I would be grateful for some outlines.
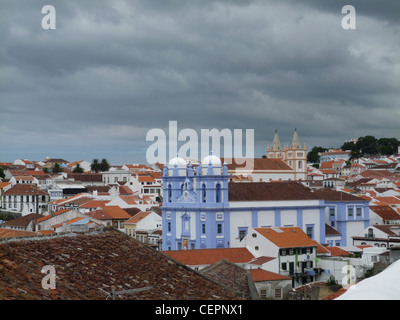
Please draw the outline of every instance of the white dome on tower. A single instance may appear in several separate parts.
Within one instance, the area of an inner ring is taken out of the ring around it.
[[[205,157],[202,162],[202,166],[205,167],[207,167],[211,162],[211,164],[214,168],[215,166],[220,167],[222,164],[221,159],[217,156],[211,154],[211,155]]]
[[[202,162],[202,174],[204,175],[209,174],[209,170],[208,170],[210,163],[212,167],[212,174],[216,175],[220,175],[221,174],[222,164],[221,159],[217,156],[212,154],[212,151],[211,154],[205,157]]]
[[[183,176],[186,175],[187,163],[184,159],[178,156],[176,157],[171,159],[168,164],[169,175],[172,176],[174,171],[175,165],[178,170],[178,174],[179,176]]]
[[[168,167],[173,169],[175,166],[176,164],[178,168],[185,168],[187,167],[187,163],[186,162],[183,158],[177,157],[176,158],[172,158],[169,162]]]

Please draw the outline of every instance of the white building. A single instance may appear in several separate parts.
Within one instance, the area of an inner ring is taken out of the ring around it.
[[[384,224],[386,225],[371,225],[353,237],[353,245],[371,245],[375,247],[388,248],[395,246],[400,244],[400,225],[396,224],[394,225],[390,225]]]
[[[241,245],[248,249],[251,253],[257,257],[261,256],[274,257],[276,258],[278,270],[267,270],[286,276],[291,276],[293,279],[292,287],[315,281],[317,274],[315,270],[316,266],[317,248],[320,245],[312,239],[298,227],[281,227],[277,228],[252,228],[243,240]]]
[[[31,213],[37,213],[42,214],[48,211],[48,207],[47,203],[49,199],[48,193],[44,191],[39,189],[36,185],[32,184],[16,184],[2,194],[2,205],[4,210],[21,213],[23,216],[27,215]]]
[[[123,182],[125,183],[129,181],[132,174],[129,170],[109,170],[111,171],[102,172],[102,180],[104,184],[105,185],[116,184],[119,182]]]
[[[162,220],[161,216],[153,211],[144,211],[136,214],[124,223],[124,231],[127,235],[135,238],[140,241],[159,248],[158,246],[161,239],[161,232],[154,232],[157,230],[162,231]]]

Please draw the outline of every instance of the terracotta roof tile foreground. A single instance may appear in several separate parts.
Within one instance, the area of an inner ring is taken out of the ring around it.
[[[221,299],[229,300],[239,298],[235,294],[187,267],[175,262],[162,254],[117,231],[109,231],[96,234],[57,237],[52,239],[12,242],[0,244],[0,299],[6,299],[43,300],[47,299],[78,300],[96,300],[111,299],[113,287],[117,291],[153,286],[153,289],[132,294],[117,295],[117,299],[142,300],[153,300],[176,299],[184,300]],[[45,264],[54,266],[56,273],[56,289],[42,289],[42,280],[46,275],[40,272]]]
[[[241,297],[248,299],[253,299],[258,296],[255,294],[256,290],[253,283],[249,279],[250,276],[249,271],[225,259],[222,259],[200,270],[200,273],[210,278],[220,284],[224,286],[237,293]]]

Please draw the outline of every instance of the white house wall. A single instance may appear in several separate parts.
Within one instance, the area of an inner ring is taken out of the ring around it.
[[[287,226],[297,226],[297,211],[295,210],[281,210],[281,225],[282,227]]]
[[[242,247],[241,243],[239,239],[239,227],[245,227],[249,228],[247,230],[251,229],[252,227],[251,222],[252,224],[252,212],[249,210],[245,210],[241,211],[232,211],[230,214],[230,234],[231,236],[230,241],[231,247]]]
[[[136,224],[136,229],[139,230],[149,230],[156,229],[158,224],[159,228],[160,227],[162,223],[162,219],[157,213],[151,212],[150,214],[141,220]]]
[[[263,210],[258,212],[258,225],[261,227],[270,227],[275,226],[275,215],[273,210]]]
[[[271,257],[278,257],[279,247],[267,239],[259,233],[253,229],[250,229],[248,233],[245,238],[241,242],[241,247],[245,247],[256,257],[264,256]],[[253,234],[256,234],[256,237],[253,237]],[[258,247],[258,250],[255,248]]]

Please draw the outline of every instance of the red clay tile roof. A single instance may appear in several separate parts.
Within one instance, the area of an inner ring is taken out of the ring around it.
[[[247,248],[223,248],[219,249],[207,249],[185,250],[163,251],[163,253],[176,260],[186,265],[207,265],[212,264],[222,259],[225,259],[233,263],[246,263],[254,259],[254,257]]]
[[[383,170],[367,170],[359,174],[362,175],[360,176],[371,178],[387,178],[391,180],[399,181],[400,179],[400,175],[393,173],[389,171]]]
[[[325,224],[325,232],[326,236],[330,236],[341,235],[341,233],[340,233],[335,229],[327,224]]]
[[[59,236],[51,239],[33,240],[0,244],[0,300],[8,299],[37,300],[101,300],[112,299],[112,292],[113,288],[117,291],[153,286],[151,290],[131,294],[117,295],[116,299],[137,300],[218,300],[231,300],[240,299],[236,294],[194,271],[122,233],[114,231],[100,233],[70,236],[71,237]],[[56,273],[56,289],[42,289],[42,280],[45,275],[41,271],[44,265],[53,265]]]
[[[338,247],[332,247],[326,246],[325,248],[330,251],[332,257],[333,256],[348,256],[350,253]]]
[[[385,203],[389,205],[399,205],[400,203],[400,198],[398,197],[390,196],[386,196],[388,197],[375,197],[375,200]]]
[[[27,227],[32,220],[35,220],[43,217],[43,215],[35,213],[33,213],[13,219],[1,224],[1,226],[10,226]]]
[[[272,272],[261,269],[250,269],[249,271],[254,282],[273,281],[288,280],[292,280],[292,278],[287,276],[282,275]]]
[[[396,232],[392,231],[395,230],[398,232],[400,228],[400,225],[396,224],[390,224],[392,225],[387,224],[383,225],[374,225],[372,226],[380,230],[390,236],[397,236]]]
[[[144,175],[139,175],[138,177],[138,181],[141,182],[155,182],[155,180],[152,176]]]
[[[122,195],[129,195],[134,194],[132,190],[127,186],[119,186],[119,194]]]
[[[9,182],[0,182],[0,189],[1,189],[9,185],[11,185],[11,183]]]
[[[310,238],[300,227],[280,227],[278,228],[254,228],[258,233],[273,243],[280,248],[306,247],[316,247],[320,244]]]
[[[262,257],[259,257],[250,262],[249,264],[261,265],[272,260],[277,259],[274,257],[260,256]]]
[[[138,208],[124,208],[122,209],[126,212],[132,217],[138,213],[142,211]]]
[[[128,213],[118,206],[105,206],[101,209],[95,210],[85,214],[93,218],[101,220],[127,220],[131,218],[131,217]]]
[[[20,230],[6,229],[0,228],[0,239],[8,238],[25,237],[30,237],[37,236],[39,235],[35,232],[26,231]],[[0,255],[1,257],[1,253]],[[1,271],[1,267],[0,269]]]
[[[388,205],[373,205],[368,208],[371,210],[379,216],[385,221],[396,220],[400,220],[400,214],[396,212],[393,208]]]
[[[32,181],[34,180],[34,177],[32,176],[15,176],[14,178],[17,180]]]
[[[9,171],[12,176],[30,176],[41,175],[45,175],[47,174],[43,171],[41,170],[35,171],[37,170],[11,170],[13,169],[9,170]]]
[[[31,184],[16,184],[5,192],[4,191],[3,195],[48,195],[48,193],[41,190],[35,185]]]
[[[234,170],[240,170],[245,168],[245,165],[251,163],[251,161],[254,161],[253,166],[253,170],[258,171],[267,171],[271,170],[276,171],[276,170],[280,171],[284,170],[293,171],[293,169],[280,159],[256,158],[252,159],[248,158],[238,158],[234,159],[226,158],[227,159],[221,158],[222,163],[226,162],[229,171]]]
[[[229,201],[255,201],[290,200],[315,200],[319,199],[311,190],[300,183],[296,182],[291,182],[283,181],[281,182],[233,182],[229,183],[228,192]]]
[[[56,232],[52,230],[40,230],[37,232],[43,235],[55,234]]]
[[[322,188],[323,189],[318,189],[314,190],[314,194],[320,199],[327,201],[364,201],[366,200],[356,196],[355,196],[345,192],[337,191],[332,189],[328,189]]]
[[[335,170],[331,169],[320,169],[320,171],[324,174],[337,174],[339,173]]]
[[[81,208],[96,208],[105,206],[106,203],[111,202],[108,200],[96,200],[90,199],[90,200],[84,203],[79,206]]]
[[[42,217],[36,220],[36,224],[37,223],[50,219],[51,217],[60,215],[71,210],[72,209],[64,209],[59,211],[58,211],[54,213],[53,214],[53,215],[50,214]]]
[[[128,224],[135,224],[137,223],[152,213],[149,211],[143,211],[138,213],[132,217],[127,221],[125,222]]]
[[[328,161],[326,162],[322,162],[320,165],[319,169],[332,169],[332,167],[335,161]]]

